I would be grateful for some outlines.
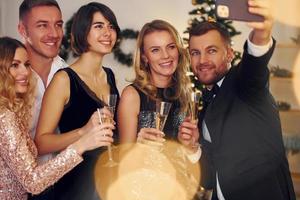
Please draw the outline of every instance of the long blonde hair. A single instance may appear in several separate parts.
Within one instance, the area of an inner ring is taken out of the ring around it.
[[[178,99],[180,104],[181,111],[186,112],[190,101],[190,94],[191,90],[190,85],[190,79],[186,75],[189,68],[189,58],[186,50],[183,45],[182,39],[177,31],[172,25],[165,21],[161,20],[152,20],[154,21],[145,24],[142,28],[137,39],[137,47],[135,52],[134,65],[136,76],[134,81],[134,85],[136,86],[146,94],[150,96],[153,99],[157,99],[157,88],[151,82],[151,73],[148,64],[144,62],[142,58],[144,45],[144,39],[146,35],[156,31],[167,31],[174,38],[177,49],[178,49],[179,55],[178,65],[172,77],[172,81],[171,86],[174,91],[173,96],[167,97],[173,100]]]
[[[33,102],[34,86],[34,81],[31,75],[30,77],[28,89],[26,93],[22,94],[17,93],[15,87],[15,81],[14,77],[10,73],[10,68],[12,64],[15,55],[16,49],[21,48],[26,49],[24,45],[18,40],[7,37],[1,37],[0,40],[0,110],[7,109],[15,113],[25,127],[28,127],[28,123],[31,116],[31,107]]]

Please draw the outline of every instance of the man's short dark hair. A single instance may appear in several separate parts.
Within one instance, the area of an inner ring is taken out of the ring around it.
[[[32,8],[39,6],[53,6],[57,7],[60,12],[61,10],[56,0],[23,0],[19,8],[19,21],[24,20],[24,17],[30,12]]]
[[[120,28],[117,22],[117,20],[113,12],[110,8],[103,4],[96,2],[92,2],[90,3],[85,5],[79,8],[79,9],[75,15],[73,21],[71,33],[72,39],[71,41],[72,49],[76,55],[80,55],[88,50],[89,45],[87,39],[88,34],[92,25],[93,17],[95,13],[100,12],[106,20],[108,20],[113,26],[116,31],[117,35],[117,39],[119,37],[120,33]]]
[[[229,32],[219,24],[217,22],[213,22],[203,21],[205,22],[201,22],[193,27],[189,30],[189,40],[190,40],[192,36],[200,36],[205,34],[210,31],[215,30],[220,33],[220,34],[222,38],[226,44],[231,45],[231,38]]]

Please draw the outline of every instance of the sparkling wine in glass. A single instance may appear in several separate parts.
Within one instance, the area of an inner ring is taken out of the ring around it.
[[[112,115],[113,119],[114,117],[114,116],[117,100],[117,95],[115,94],[110,94],[108,95],[103,97],[104,102],[108,105],[106,106],[110,111]]]
[[[200,91],[193,91],[191,94],[191,101],[189,105],[189,110],[191,118],[193,121],[197,120],[198,116],[199,108],[200,104],[200,100],[201,96],[202,95]]]
[[[166,121],[167,118],[171,107],[172,103],[161,101],[157,101],[156,104],[156,128],[160,130],[161,131],[163,131]]]
[[[103,97],[104,102],[108,105],[106,106],[105,106],[111,113],[111,117],[108,118],[109,122],[111,122],[113,121],[116,105],[117,99],[117,95],[115,94],[110,94],[108,95]],[[112,167],[113,167],[117,165],[118,163],[113,160],[112,151],[112,145],[109,145],[108,148],[108,160],[106,164],[103,166]]]
[[[200,107],[200,99],[202,95],[201,91],[197,90],[191,93],[191,102],[189,104],[189,111],[188,111],[190,116],[193,123],[195,123],[198,118],[198,114]],[[198,147],[198,141],[197,143],[194,137],[192,137],[191,143],[193,147]]]
[[[102,98],[104,101],[106,105],[105,107],[111,112],[112,116],[111,120],[113,121],[114,119],[115,109],[116,111],[117,95],[115,94],[108,94],[110,95],[102,96]],[[108,148],[112,149],[116,149],[116,146],[112,144]],[[110,153],[113,150],[109,150]]]

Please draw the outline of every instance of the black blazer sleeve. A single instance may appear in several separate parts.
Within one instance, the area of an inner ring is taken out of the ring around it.
[[[246,42],[244,46],[244,51],[242,59],[239,65],[238,66],[238,74],[237,78],[238,84],[240,90],[243,90],[243,93],[248,93],[247,98],[251,98],[253,95],[258,93],[263,90],[268,89],[269,75],[268,63],[271,58],[272,55],[275,48],[276,41],[273,38],[273,44],[269,51],[263,55],[259,57],[256,57],[249,54],[247,50],[248,46]]]

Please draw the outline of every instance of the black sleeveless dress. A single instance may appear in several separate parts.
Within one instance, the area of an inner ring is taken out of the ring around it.
[[[170,102],[172,103],[167,120],[166,121],[163,131],[164,132],[166,136],[164,137],[167,139],[177,140],[178,129],[180,125],[183,121],[185,117],[185,113],[181,112],[180,111],[180,104],[179,100],[170,100],[168,97],[172,90],[171,88],[158,88],[158,97],[163,101]],[[148,96],[136,86],[133,84],[131,84],[137,91],[140,97],[140,112],[138,116],[138,133],[141,128],[150,127],[155,127],[155,118],[156,102]]]
[[[101,108],[106,104],[99,99],[93,91],[88,88],[88,87],[71,68],[65,68],[61,69],[67,73],[70,79],[70,97],[69,101],[65,106],[59,122],[59,128],[62,133],[70,131],[82,127],[87,123],[91,115],[99,108]],[[107,148],[101,147],[83,154],[84,161],[77,166],[56,183],[54,190],[55,190],[55,199],[64,200],[99,200],[100,198],[97,193],[94,183],[94,167],[100,154]],[[114,75],[111,69],[103,67],[107,75],[107,81],[110,86],[110,94],[118,94],[117,106],[119,101],[119,94],[116,85]],[[113,137],[118,138],[115,132]]]

